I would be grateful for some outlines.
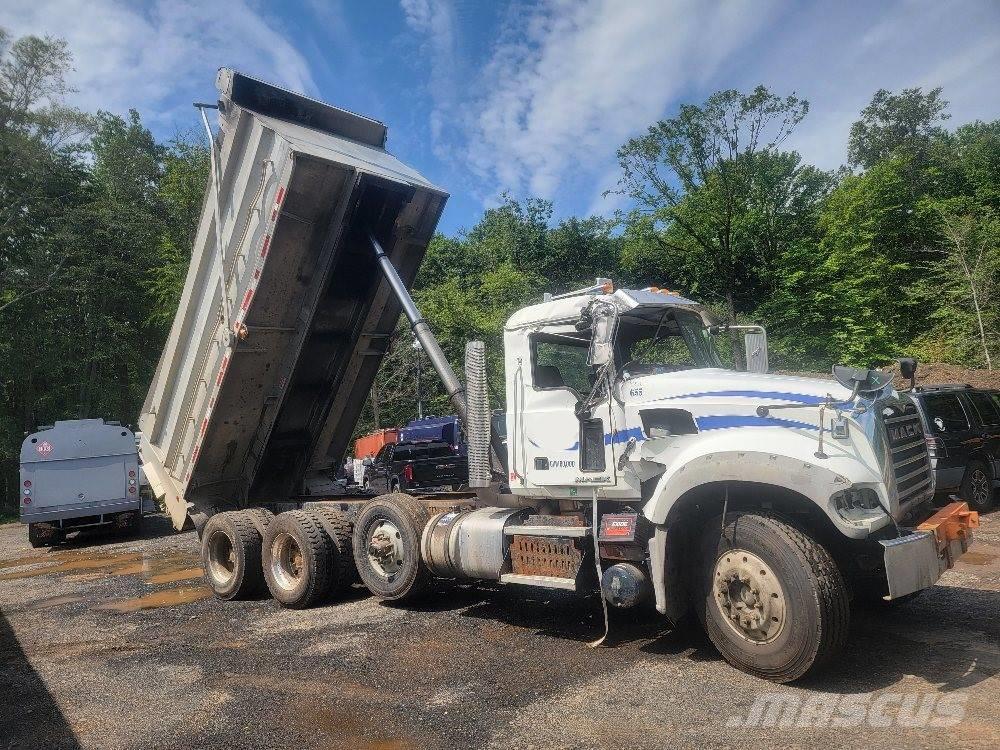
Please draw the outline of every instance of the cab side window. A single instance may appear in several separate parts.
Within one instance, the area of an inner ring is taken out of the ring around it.
[[[969,393],[968,397],[982,425],[991,427],[1000,425],[1000,400],[995,395],[984,392],[976,392],[974,393]]]
[[[952,433],[969,429],[969,422],[958,396],[953,394],[939,394],[925,397],[928,416],[934,432],[939,433]]]
[[[380,463],[385,462],[388,458],[388,456],[392,449],[392,445],[388,444],[383,446],[376,455],[374,461]]]
[[[537,336],[532,338],[532,374],[534,386],[539,389],[570,388],[581,394],[586,394],[591,390],[590,369],[588,363],[589,341],[585,339],[576,340],[568,336],[561,337]]]

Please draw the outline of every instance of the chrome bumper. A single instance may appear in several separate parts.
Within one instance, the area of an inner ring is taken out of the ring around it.
[[[979,526],[978,513],[969,510],[966,502],[953,502],[936,513],[907,535],[894,539],[880,541],[884,548],[884,560],[889,590],[889,600],[932,586],[947,569],[951,568],[962,554],[967,551],[973,540],[972,530]]]

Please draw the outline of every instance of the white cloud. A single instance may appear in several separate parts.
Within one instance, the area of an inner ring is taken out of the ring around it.
[[[305,59],[288,40],[277,22],[252,4],[240,0],[204,2],[193,0],[159,0],[148,7],[112,0],[7,0],[1,24],[16,36],[30,34],[65,37],[74,56],[75,71],[70,80],[77,90],[70,101],[91,112],[99,108],[121,113],[135,106],[151,124],[166,128],[194,120],[190,102],[213,98],[215,70],[227,65],[307,93],[317,92]]]
[[[445,0],[399,0],[407,24],[412,30],[426,38],[427,44],[425,51],[430,61],[428,89],[432,104],[429,122],[433,147],[439,158],[448,159],[448,151],[444,147],[445,132],[449,123],[453,122],[458,98],[456,21],[453,7]]]
[[[1000,4],[970,0],[942,4],[928,0],[899,0],[883,3],[798,4],[783,0],[705,3],[694,0],[547,0],[539,5],[515,5],[508,10],[478,72],[464,70],[431,86],[451,92],[435,96],[435,117],[451,117],[460,130],[446,135],[435,151],[464,155],[478,182],[475,193],[491,197],[504,190],[558,199],[558,210],[611,212],[621,201],[600,195],[616,183],[615,149],[659,118],[672,115],[683,102],[700,103],[713,91],[725,88],[748,90],[760,82],[782,95],[794,92],[812,102],[811,112],[787,145],[801,151],[806,160],[831,169],[845,161],[848,129],[877,88],[944,87],[955,124],[979,117],[993,119],[999,115],[996,95],[1000,82]],[[401,0],[411,28],[437,41],[429,46],[439,69],[455,70],[453,45],[465,29],[456,27],[453,13],[435,24],[434,16],[448,10],[443,0]]]
[[[851,6],[831,10],[830,6],[816,6],[774,29],[766,56],[731,84],[744,85],[763,82],[780,92],[795,91],[812,103],[810,113],[786,145],[802,152],[804,159],[824,168],[833,168],[845,162],[849,127],[879,88],[895,91],[913,87],[943,87],[952,117],[948,124],[954,126],[977,118],[994,119],[1000,116],[1000,102],[995,95],[1000,85],[1000,4],[967,0],[939,3],[922,0],[898,0],[894,3]]]
[[[669,103],[711,77],[733,52],[748,42],[773,14],[773,2],[737,2],[723,3],[593,0],[583,3],[556,0],[536,9],[522,9],[505,28],[485,70],[471,118],[467,122],[468,153],[474,167],[498,189],[550,197],[582,170],[604,179],[611,174],[608,164],[616,149],[629,136],[661,117]],[[599,194],[614,183],[591,185],[591,206],[600,206]]]

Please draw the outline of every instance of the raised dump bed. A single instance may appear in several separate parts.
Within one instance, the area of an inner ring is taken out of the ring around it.
[[[379,269],[366,232],[373,232],[407,285],[413,281],[448,196],[384,150],[386,127],[380,123],[223,69],[218,78],[221,133],[218,142],[220,257],[211,184],[205,200],[182,297],[140,417],[144,469],[156,495],[164,498],[177,529],[183,524],[191,505],[219,508],[259,501],[280,501],[302,492],[306,472],[340,462],[401,310]]]

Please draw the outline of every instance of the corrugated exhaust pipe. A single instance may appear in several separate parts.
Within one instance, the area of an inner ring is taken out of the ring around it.
[[[490,487],[492,476],[490,456],[491,418],[486,382],[486,365],[485,344],[481,341],[471,341],[466,344],[465,364],[466,376],[466,387],[465,391],[467,408],[466,432],[468,445],[469,486],[475,488]]]

